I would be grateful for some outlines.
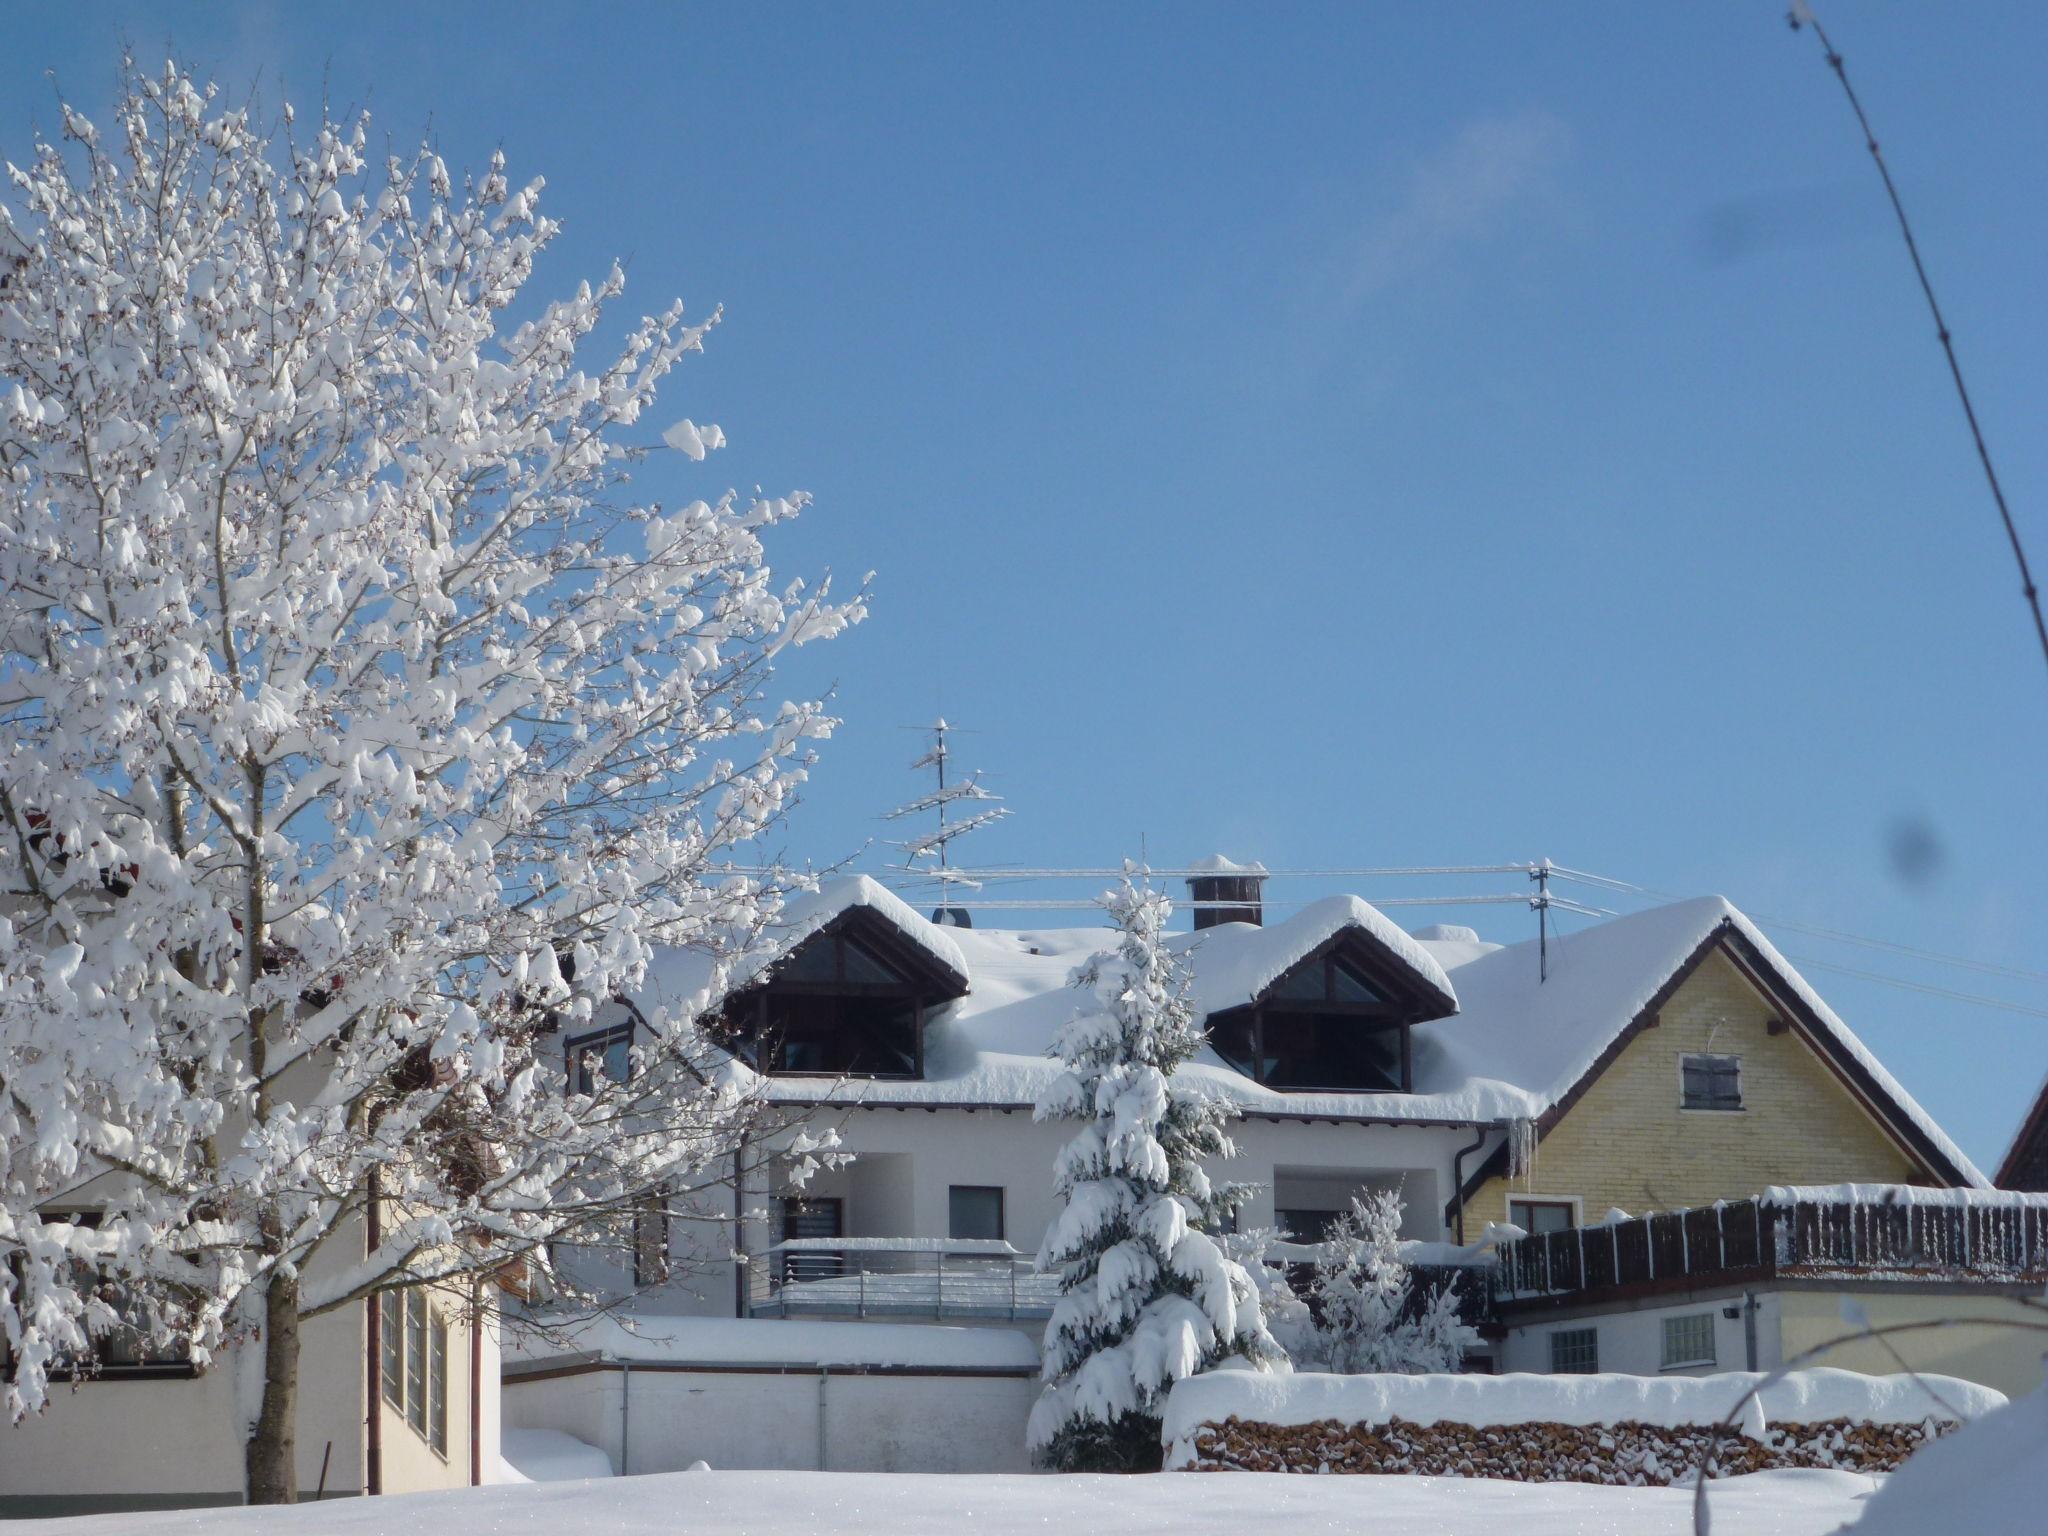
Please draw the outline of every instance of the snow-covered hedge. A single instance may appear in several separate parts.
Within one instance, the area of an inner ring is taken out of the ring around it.
[[[1763,1377],[1743,1372],[1686,1379],[1615,1375],[1403,1376],[1258,1375],[1224,1371],[1194,1377],[1174,1387],[1162,1424],[1169,1468],[1388,1471],[1650,1483],[1668,1481],[1698,1464],[1710,1440],[1699,1431],[1726,1418]],[[1926,1438],[2005,1403],[2001,1393],[1947,1377],[1872,1376],[1818,1368],[1791,1374],[1745,1402],[1734,1418],[1741,1437],[1716,1456],[1723,1470],[1756,1470],[1769,1466],[1843,1465],[1872,1471],[1894,1466]]]

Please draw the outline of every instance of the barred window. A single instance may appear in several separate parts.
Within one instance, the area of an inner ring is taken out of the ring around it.
[[[1739,1110],[1743,1107],[1741,1086],[1740,1057],[1730,1055],[1686,1054],[1681,1057],[1682,1107],[1691,1110]]]
[[[404,1409],[404,1370],[405,1348],[403,1312],[404,1300],[402,1293],[389,1289],[379,1297],[382,1392],[385,1402],[402,1414]]]
[[[448,1453],[448,1360],[450,1349],[450,1325],[446,1318],[430,1306],[424,1288],[385,1291],[379,1298],[381,1390],[384,1401],[444,1459]]]
[[[1556,1374],[1593,1374],[1599,1372],[1597,1328],[1556,1330],[1549,1335],[1551,1371]]]
[[[1715,1364],[1714,1315],[1710,1312],[1665,1317],[1662,1322],[1662,1369],[1672,1369]]]

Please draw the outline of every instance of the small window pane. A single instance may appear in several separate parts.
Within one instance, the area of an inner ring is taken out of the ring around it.
[[[1689,1054],[1682,1057],[1682,1106],[1687,1109],[1738,1110],[1742,1107],[1739,1056]]]
[[[910,985],[901,973],[863,946],[851,940],[842,942],[845,970],[844,981],[872,985]]]
[[[949,1236],[958,1239],[1004,1239],[1004,1190],[1000,1187],[972,1186],[951,1186],[949,1193]]]
[[[1299,966],[1282,977],[1267,995],[1274,1000],[1325,1002],[1327,985],[1324,962],[1319,961]]]
[[[1663,1318],[1662,1367],[1666,1369],[1715,1364],[1714,1318],[1712,1313],[1700,1313]]]
[[[1509,1206],[1509,1222],[1532,1235],[1568,1230],[1573,1226],[1573,1205],[1564,1201],[1535,1201],[1511,1200]]]
[[[828,937],[808,941],[774,967],[773,979],[819,982],[837,981],[837,942]]]
[[[1332,1001],[1351,1003],[1374,1004],[1385,1002],[1381,994],[1360,975],[1339,961],[1332,966]]]
[[[380,1298],[380,1334],[382,1391],[385,1401],[393,1408],[402,1412],[404,1403],[404,1299],[400,1291],[385,1291]]]
[[[449,1331],[447,1322],[437,1317],[432,1324],[428,1379],[428,1423],[429,1443],[438,1454],[446,1457],[448,1444],[447,1378]]]
[[[1593,1374],[1599,1371],[1597,1328],[1558,1330],[1549,1335],[1552,1374]]]
[[[426,1430],[427,1403],[426,1380],[428,1348],[428,1323],[426,1298],[420,1290],[412,1290],[406,1295],[406,1399],[407,1419],[414,1429],[424,1434]]]

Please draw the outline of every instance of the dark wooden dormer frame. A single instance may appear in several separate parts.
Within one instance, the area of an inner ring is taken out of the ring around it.
[[[1264,1034],[1267,1017],[1306,1016],[1344,1018],[1363,1033],[1397,1032],[1398,1087],[1381,1089],[1339,1084],[1290,1084],[1276,1089],[1282,1092],[1413,1092],[1412,1028],[1416,1024],[1444,1017],[1455,1011],[1436,990],[1419,987],[1410,969],[1385,946],[1361,930],[1347,927],[1306,953],[1245,1006],[1217,1012],[1206,1021],[1213,1045],[1218,1033],[1247,1028],[1252,1051],[1247,1063],[1216,1047],[1227,1063],[1266,1086],[1262,1065],[1267,1057]],[[1360,976],[1384,1001],[1370,1003],[1338,999],[1334,970],[1339,964]],[[1278,996],[1288,983],[1311,967],[1321,967],[1324,978],[1323,999],[1312,1000]]]
[[[905,939],[892,923],[864,907],[847,910],[796,945],[759,983],[732,994],[721,1009],[728,1046],[768,1076],[840,1076],[871,1080],[916,1081],[924,1077],[924,1032],[931,1011],[967,993],[966,981],[917,945]],[[769,1024],[769,1010],[775,996],[902,1001],[913,1005],[913,1066],[908,1072],[801,1072],[763,1063],[763,1046],[780,1049]],[[847,980],[844,944],[849,941],[870,952],[907,980],[898,984]],[[833,945],[834,977],[829,980],[789,976],[790,962],[822,942]]]

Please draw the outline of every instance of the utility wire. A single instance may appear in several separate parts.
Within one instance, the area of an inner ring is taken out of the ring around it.
[[[2048,661],[2048,625],[2016,524],[2010,511],[1968,391],[1950,331],[1938,303],[1902,201],[1868,118],[1847,73],[1844,61],[1805,0],[1793,0],[1788,19],[1795,32],[1803,25],[1811,26],[1824,51],[1825,60],[1841,84],[1862,131],[1867,150],[1877,166],[1937,332],[1981,464],[2019,570],[2023,594],[2031,612],[2044,657]]]
[[[1926,995],[2041,1018],[2048,1018],[2048,1008],[2042,1008],[1985,995],[1964,992],[1821,960],[1787,956],[1793,963],[1803,968],[1815,968],[1872,981]]]
[[[1748,912],[1749,917],[1769,927],[1936,964],[1952,966],[1984,974],[2037,983],[2048,983],[2048,971],[1984,961],[1758,912]],[[1673,893],[1560,866],[1552,866],[1552,877],[1601,889],[1659,900],[1685,899]]]

